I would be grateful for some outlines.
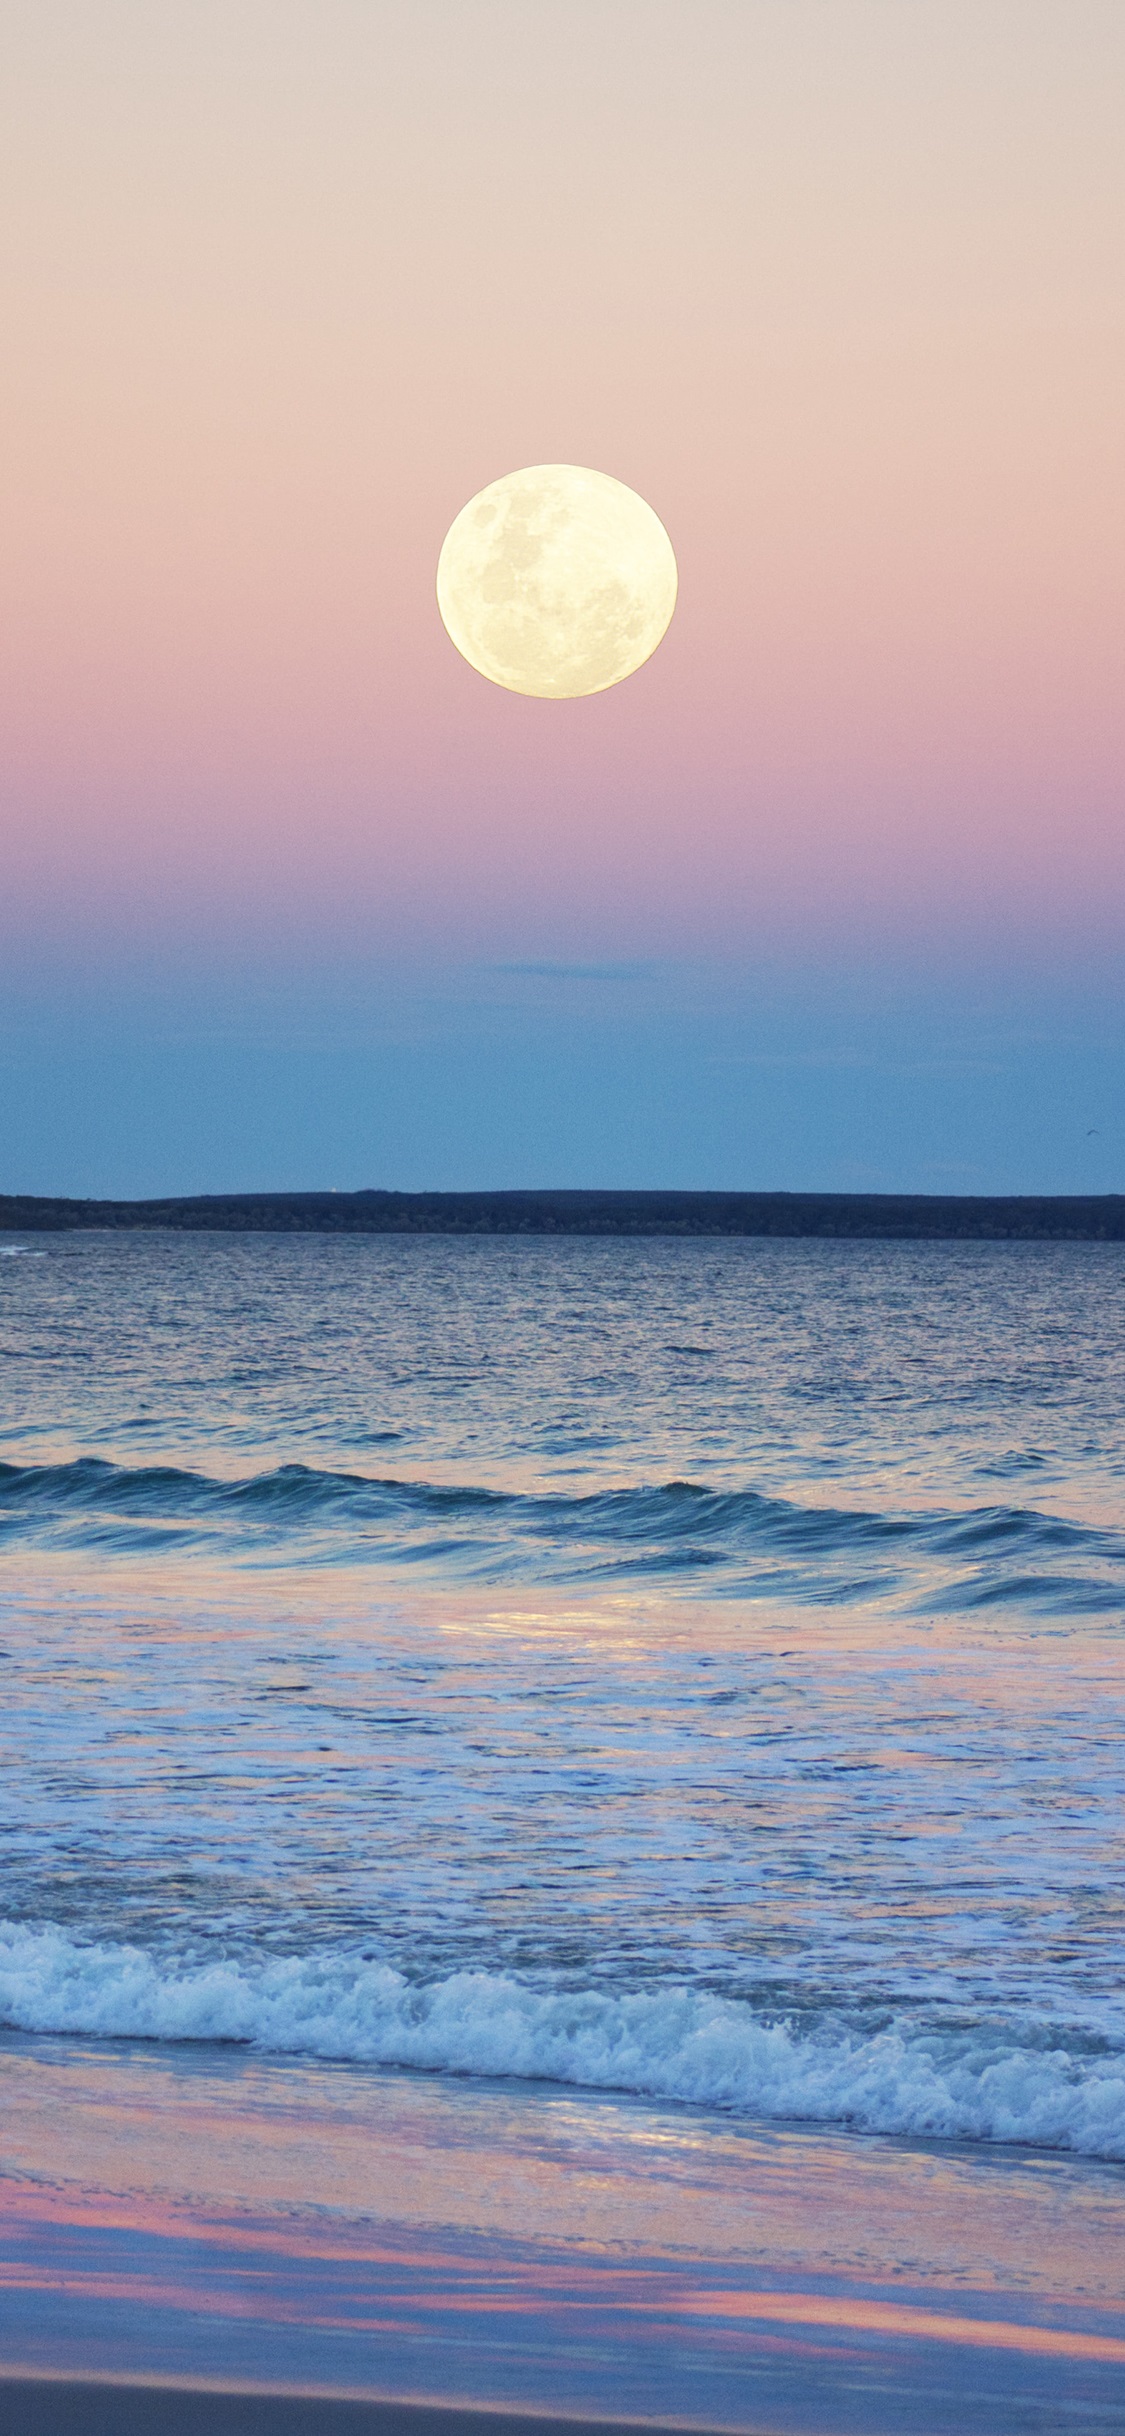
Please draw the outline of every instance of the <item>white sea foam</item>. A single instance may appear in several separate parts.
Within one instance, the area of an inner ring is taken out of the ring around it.
[[[748,2004],[678,1987],[615,1995],[597,1991],[544,1991],[484,1970],[464,1971],[416,1986],[386,1964],[340,1954],[176,1968],[130,1946],[78,1944],[56,1929],[0,1928],[0,2021],[32,2032],[245,2042],[262,2051],[470,2074],[545,2080],[717,2107],[768,2118],[837,2122],[886,2133],[1030,2144],[1125,2160],[1125,2054],[1084,2056],[1063,2048],[1025,2047],[979,2031],[950,2034],[903,2027],[863,2034],[829,2022],[814,2032],[759,2017]]]

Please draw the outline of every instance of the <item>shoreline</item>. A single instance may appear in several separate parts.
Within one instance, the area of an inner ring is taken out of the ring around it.
[[[641,2436],[642,2430],[732,2436],[1031,2436],[1049,2420],[1057,2436],[1118,2436],[1125,2385],[1125,2316],[1121,2308],[1122,2172],[1079,2160],[1007,2152],[982,2162],[959,2151],[671,2112],[641,2101],[265,2057],[19,2034],[0,2041],[5,2156],[0,2185],[0,2423],[7,2436]]]

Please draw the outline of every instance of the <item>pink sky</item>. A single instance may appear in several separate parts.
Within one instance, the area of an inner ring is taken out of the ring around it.
[[[0,33],[0,159],[5,215],[0,685],[0,1075],[5,1178],[28,1189],[132,1192],[315,1184],[694,1183],[949,1189],[1120,1189],[1125,1180],[1120,948],[1125,881],[1125,146],[1125,13],[1117,0],[481,0],[8,0]],[[441,539],[467,498],[505,470],[550,459],[594,465],[640,490],[668,526],[681,569],[678,612],[656,656],[619,689],[567,704],[511,696],[476,676],[447,641],[433,592]]]
[[[10,0],[4,33],[7,403],[3,743],[9,937],[119,940],[266,931],[276,940],[561,951],[735,952],[766,935],[957,937],[983,924],[1072,941],[1119,914],[1124,873],[1122,628],[1125,257],[1125,19],[1116,0],[951,0],[903,9],[900,0],[536,1],[207,0],[181,12],[133,0]],[[680,609],[657,658],[612,695],[558,707],[501,694],[459,662],[436,619],[432,574],[444,529],[467,495],[510,466],[555,457],[604,467],[644,492],[669,527],[681,566]]]

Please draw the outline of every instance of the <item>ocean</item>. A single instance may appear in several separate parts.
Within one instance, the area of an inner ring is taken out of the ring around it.
[[[326,2103],[491,2112],[472,2153],[545,2142],[581,2106],[636,2214],[640,2147],[717,2161],[697,2228],[731,2207],[732,2160],[815,2137],[845,2184],[940,2155],[961,2180],[963,2223],[1008,2173],[1065,2195],[1044,2255],[1096,2198],[1108,2293],[1125,2279],[1125,1431],[1125,1252],[1115,1244],[91,1233],[10,1238],[0,1246],[0,1503],[3,1779],[0,2024],[15,2081],[51,2065],[56,2120],[68,2074],[180,2075],[173,2113],[213,2074],[313,2109]],[[1066,2290],[1093,2344],[1125,2333],[1109,2297],[1072,2276]],[[68,2179],[58,2160],[7,2140],[8,2168],[29,2187]],[[558,2214],[507,2226],[512,2241],[583,2240]],[[999,2278],[1033,2310],[1039,2263]],[[866,2258],[868,2301],[905,2263]],[[743,2424],[716,2386],[705,2420]],[[742,2256],[734,2233],[712,2246],[712,2267]],[[478,2390],[514,2393],[493,2367]]]

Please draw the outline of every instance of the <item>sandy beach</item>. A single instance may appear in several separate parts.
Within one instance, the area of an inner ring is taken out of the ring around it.
[[[7,2436],[151,2436],[155,2429],[163,2436],[598,2436],[602,2426],[614,2436],[645,2436],[641,2425],[443,2408],[396,2401],[375,2401],[324,2394],[193,2386],[0,2375],[0,2411]]]
[[[960,2148],[740,2125],[697,2109],[677,2115],[633,2099],[258,2057],[229,2048],[6,2036],[0,2043],[5,2162],[0,2189],[4,2436],[228,2436],[346,2436],[475,2436],[598,2426],[706,2427],[735,2436],[1030,2436],[1046,2422],[1061,2436],[1112,2436],[1125,2390],[1125,2316],[1120,2307],[1120,2176],[1114,2167],[1012,2151],[994,2154],[986,2173]]]

